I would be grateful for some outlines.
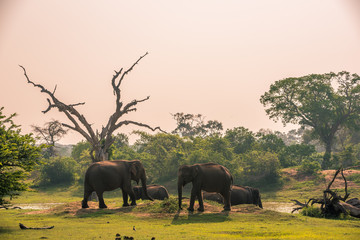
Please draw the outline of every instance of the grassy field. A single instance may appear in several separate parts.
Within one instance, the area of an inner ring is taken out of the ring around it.
[[[231,212],[222,212],[222,205],[210,202],[206,203],[204,213],[195,212],[191,214],[184,210],[177,212],[177,201],[174,197],[167,201],[139,201],[138,206],[121,208],[122,202],[119,191],[106,194],[105,199],[109,209],[98,209],[96,202],[90,202],[90,209],[80,209],[82,186],[73,186],[44,189],[24,193],[12,202],[16,204],[33,203],[63,203],[48,210],[4,209],[0,210],[0,239],[115,239],[118,232],[122,236],[131,236],[135,239],[183,239],[359,239],[360,233],[360,219],[348,217],[341,219],[329,219],[305,217],[299,214],[280,213],[275,211],[261,209],[251,205],[234,206]],[[285,180],[283,184],[267,191],[263,190],[263,200],[265,204],[270,201],[287,202],[292,198],[301,199],[321,192],[323,185],[318,183],[324,180],[320,178],[303,178],[301,181],[289,173],[285,173]],[[22,230],[18,227],[20,222],[28,227],[34,227],[55,226],[51,230]],[[350,184],[353,197],[359,196],[358,186]],[[189,200],[184,200],[185,208]],[[136,230],[132,230],[134,225]]]

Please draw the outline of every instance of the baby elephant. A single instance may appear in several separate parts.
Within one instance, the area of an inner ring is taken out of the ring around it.
[[[147,185],[147,191],[148,195],[154,199],[163,200],[166,198],[169,198],[169,195],[167,190],[164,186],[160,185]],[[142,187],[138,186],[134,186],[133,189],[134,194],[136,199],[137,200],[141,198],[142,200],[149,199],[144,193]]]
[[[261,196],[259,191],[257,188],[238,186],[234,185],[233,187],[232,185],[230,200],[231,198],[231,205],[248,204],[253,204],[260,207],[261,208],[263,208],[261,200]],[[223,199],[221,195],[217,193],[215,193],[203,192],[203,198],[209,200],[215,201],[219,203],[223,203]]]

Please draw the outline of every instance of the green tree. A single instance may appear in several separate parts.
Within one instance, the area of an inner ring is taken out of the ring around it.
[[[198,137],[196,136],[203,137],[210,136],[218,134],[220,134],[223,129],[222,123],[215,120],[210,120],[206,122],[205,122],[204,118],[206,118],[200,114],[193,114],[177,113],[172,115],[174,119],[175,119],[177,123],[177,127],[173,131],[172,133],[177,134],[184,137],[186,136],[189,137]]]
[[[261,132],[260,132],[258,133],[257,134],[257,148],[261,149],[263,151],[269,152],[278,153],[286,147],[286,146],[282,139],[275,134],[273,133],[267,133],[265,134]]]
[[[4,198],[8,197],[12,198],[13,196],[18,195],[18,191],[23,191],[27,189],[27,185],[22,181],[26,178],[26,173],[31,171],[35,165],[39,163],[39,159],[41,151],[44,146],[36,146],[36,142],[31,134],[22,135],[19,126],[15,125],[12,119],[17,114],[13,114],[7,117],[3,114],[3,106],[0,109],[0,205],[3,205],[9,202]]]
[[[359,118],[360,102],[359,94],[360,90],[359,84],[360,79],[358,75],[343,71],[338,73],[314,74],[296,78],[288,78],[278,81],[271,85],[269,91],[262,95],[260,101],[266,107],[266,111],[270,119],[278,120],[281,119],[284,125],[288,123],[298,124],[310,127],[314,133],[325,146],[325,151],[322,163],[322,169],[329,168],[333,142],[335,135],[339,128],[344,125],[354,127]]]
[[[315,146],[306,144],[292,144],[294,145],[286,146],[279,154],[279,159],[282,167],[287,168],[285,167],[297,166],[301,164],[303,160],[309,158],[312,154],[316,153]]]
[[[85,149],[86,150],[88,151],[88,154],[91,150],[91,144],[89,142],[85,141],[80,141],[82,142],[79,142],[75,145],[74,146],[71,153],[71,157],[77,161],[78,163],[83,156],[82,155]],[[90,155],[89,156],[90,158]]]
[[[53,158],[50,158],[47,163],[42,166],[40,170],[41,174],[40,184],[43,185],[70,184],[75,181],[77,174],[79,171],[79,165],[73,158],[67,157],[57,157]]]
[[[244,153],[252,149],[253,146],[256,140],[254,133],[249,130],[249,129],[242,127],[237,127],[233,129],[228,129],[225,134],[225,138],[229,141],[230,145],[233,149],[234,153],[239,154]]]
[[[177,135],[170,134],[160,133],[153,135],[148,134],[140,131],[135,132],[140,135],[140,139],[136,141],[134,148],[138,149],[139,157],[146,169],[147,175],[153,179],[166,179],[170,177],[176,176],[179,165],[184,164],[187,152],[189,152],[188,148],[191,144],[191,142],[185,142],[184,139]]]
[[[243,183],[249,184],[253,184],[256,182],[264,182],[269,183],[278,181],[280,177],[280,163],[277,154],[271,152],[253,150],[242,155],[243,160],[242,161],[243,169],[244,169]]]

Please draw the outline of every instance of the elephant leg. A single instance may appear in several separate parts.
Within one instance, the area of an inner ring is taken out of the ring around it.
[[[203,198],[202,193],[200,190],[197,194],[198,202],[199,202],[199,206],[198,211],[203,212],[204,212]]]
[[[129,206],[128,201],[128,196],[127,192],[123,189],[122,188],[123,203],[123,207]]]
[[[223,196],[224,202],[224,210],[226,211],[230,211],[231,209],[230,198],[231,194],[230,191],[224,191],[224,192],[220,194]]]
[[[124,191],[122,191],[127,193],[125,194],[129,196],[131,201],[131,205],[134,206],[136,205],[136,202],[135,195],[132,189],[131,185],[128,185],[124,187]]]
[[[82,208],[89,208],[88,203],[87,204],[90,195],[91,195],[93,190],[87,187],[85,187],[84,192],[84,199],[82,201]]]
[[[190,205],[188,209],[186,210],[193,212],[194,210],[194,205],[197,194],[195,193],[197,193],[195,189],[194,188],[193,186],[191,193],[190,201]]]
[[[105,204],[103,197],[103,192],[98,192],[97,190],[96,194],[97,193],[99,200],[99,208],[107,208],[107,206]]]
[[[136,203],[136,199],[134,194],[131,190],[131,192],[129,192],[129,194],[131,202],[131,206],[136,206],[137,204]]]

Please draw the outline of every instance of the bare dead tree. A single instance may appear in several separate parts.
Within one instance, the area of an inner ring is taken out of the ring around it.
[[[52,121],[45,123],[43,127],[32,125],[33,130],[37,135],[39,137],[48,145],[49,145],[49,150],[48,148],[49,154],[50,156],[54,156],[56,152],[55,149],[55,143],[59,141],[68,131],[68,130],[63,127],[61,123],[57,120],[52,120]]]
[[[110,116],[106,125],[102,127],[101,131],[94,131],[91,124],[86,120],[85,116],[78,111],[75,107],[86,104],[84,102],[72,104],[66,104],[60,100],[55,96],[56,88],[51,92],[40,84],[37,84],[30,80],[24,67],[19,65],[22,68],[28,83],[41,90],[41,92],[48,95],[47,101],[49,105],[46,110],[42,111],[44,114],[55,108],[64,113],[69,120],[71,121],[72,125],[63,122],[62,125],[81,134],[92,146],[91,155],[93,162],[100,161],[109,159],[107,151],[114,141],[112,137],[113,132],[122,126],[131,124],[134,125],[147,128],[153,131],[158,130],[164,132],[160,127],[153,128],[146,124],[130,120],[121,120],[125,115],[137,110],[137,104],[149,100],[149,96],[140,100],[134,100],[125,104],[121,98],[121,85],[124,79],[133,69],[148,53],[147,52],[142,56],[128,69],[124,71],[122,68],[114,73],[111,83],[116,100],[116,105],[115,112]]]
[[[301,207],[294,208],[292,212],[299,210],[310,205],[320,204],[320,208],[323,214],[327,215],[338,216],[340,213],[349,214],[354,217],[360,218],[360,209],[357,205],[360,203],[357,199],[353,199],[346,201],[350,194],[348,191],[347,181],[344,175],[343,170],[344,170],[341,166],[335,173],[332,179],[329,183],[327,187],[323,192],[322,198],[311,198],[304,204],[296,200],[292,200],[297,205]],[[332,190],[331,187],[339,173],[341,173],[341,176],[344,181],[344,187],[345,195],[342,197],[336,190]]]

